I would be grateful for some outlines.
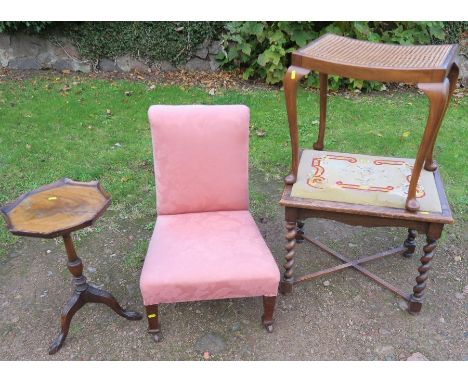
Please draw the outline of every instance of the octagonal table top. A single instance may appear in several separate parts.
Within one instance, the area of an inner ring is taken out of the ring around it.
[[[5,218],[9,231],[16,235],[50,238],[64,235],[93,224],[97,218],[103,214],[111,202],[111,195],[105,192],[98,181],[88,182],[79,182],[64,178],[56,182],[44,186],[20,196],[16,201],[6,205],[0,209]]]

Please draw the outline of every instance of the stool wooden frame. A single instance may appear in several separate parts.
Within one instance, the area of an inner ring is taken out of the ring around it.
[[[440,237],[445,224],[452,224],[453,220],[433,154],[436,138],[458,78],[459,68],[455,61],[457,45],[431,46],[401,46],[373,43],[327,34],[292,54],[292,63],[284,77],[284,88],[291,143],[291,169],[285,180],[285,188],[280,203],[285,209],[287,252],[284,266],[285,270],[280,286],[280,291],[285,294],[293,291],[293,285],[349,268],[357,270],[409,302],[409,311],[417,314],[421,309],[428,276],[437,241]],[[297,120],[297,87],[300,80],[312,70],[319,72],[320,86],[320,116],[318,137],[312,148],[323,151],[325,134],[328,74],[367,80],[414,83],[429,97],[429,115],[413,168],[405,209],[391,208],[291,197],[292,185],[296,182],[300,156]],[[408,236],[401,247],[356,260],[351,260],[314,239],[304,236],[304,220],[312,217],[336,220],[353,226],[374,227],[392,226],[408,228]],[[409,257],[415,252],[415,240],[417,232],[426,235],[427,239],[412,294],[405,293],[367,270],[361,264],[387,256],[399,254]],[[341,265],[307,275],[295,278],[293,271],[296,244],[305,241],[313,244],[329,254],[343,261]],[[426,170],[433,172],[442,208],[442,213],[419,212],[419,204],[416,199],[416,188],[423,165]],[[359,57],[354,53],[359,51]]]

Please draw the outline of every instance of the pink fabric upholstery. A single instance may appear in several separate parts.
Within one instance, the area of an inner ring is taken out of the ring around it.
[[[201,300],[256,296],[276,296],[280,276],[278,268],[253,219],[248,211],[221,211],[217,212],[194,213],[177,215],[163,215],[158,216],[152,238],[150,242],[140,281],[140,287],[145,305]]]
[[[278,268],[248,209],[248,157],[249,109],[244,106],[152,106],[149,111],[154,150],[158,216],[141,275],[140,286],[145,305],[214,299],[257,296],[276,296],[280,277]]]
[[[227,210],[248,210],[248,155],[249,109],[243,105],[216,106],[190,105],[186,106],[157,106],[150,107],[148,114],[151,126],[154,154],[158,215]]]

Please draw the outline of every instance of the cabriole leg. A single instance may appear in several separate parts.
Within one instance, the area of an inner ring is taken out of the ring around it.
[[[448,75],[449,85],[449,91],[445,106],[444,111],[433,138],[432,139],[429,150],[426,156],[425,164],[424,168],[428,171],[436,171],[437,167],[433,160],[433,153],[436,140],[443,118],[446,112],[450,102],[451,97],[455,89],[459,74],[459,68],[456,63],[453,63],[450,71]]]
[[[436,135],[443,116],[449,93],[449,80],[446,78],[442,83],[426,83],[418,84],[418,87],[428,96],[430,106],[429,115],[413,168],[410,180],[407,199],[405,205],[407,210],[414,212],[420,209],[419,203],[416,198],[416,194],[417,186],[421,171],[427,155],[430,151],[431,145]]]
[[[298,67],[290,66],[285,75],[283,81],[285,96],[291,144],[291,169],[289,174],[285,178],[285,183],[291,185],[296,182],[297,177],[299,154],[298,137],[297,114],[297,90],[298,84],[302,77],[303,77],[311,71]]]
[[[323,150],[324,146],[324,137],[326,125],[326,115],[327,101],[328,79],[328,74],[324,73],[319,73],[320,85],[320,114],[318,140],[314,143],[313,148],[316,150]]]

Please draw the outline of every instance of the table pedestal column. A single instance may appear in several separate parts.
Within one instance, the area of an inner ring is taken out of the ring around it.
[[[62,309],[61,322],[61,332],[52,343],[49,349],[49,354],[55,354],[62,346],[67,336],[72,318],[77,311],[88,302],[102,303],[108,306],[121,316],[130,320],[138,320],[142,319],[142,315],[136,312],[123,309],[116,300],[110,293],[92,286],[87,283],[86,277],[82,274],[83,270],[83,265],[80,258],[76,254],[75,249],[70,234],[67,234],[63,236],[68,258],[68,262],[67,266],[73,277],[75,289],[71,297]]]

